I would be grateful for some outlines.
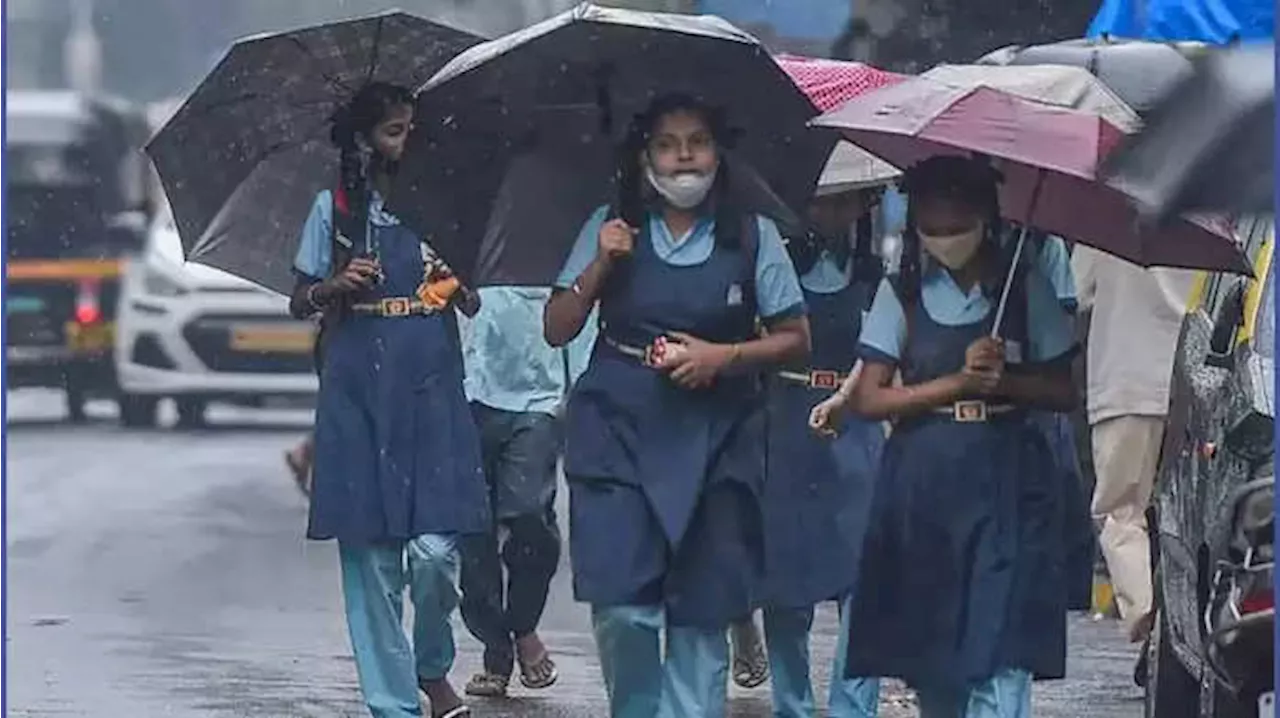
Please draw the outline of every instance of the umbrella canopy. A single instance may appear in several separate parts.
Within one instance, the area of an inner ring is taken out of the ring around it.
[[[1096,77],[1083,68],[1061,65],[1006,66],[944,64],[936,67],[920,76],[926,79],[960,88],[984,86],[999,90],[1022,98],[1084,112],[1101,117],[1125,132],[1136,132],[1141,123],[1137,113]]]
[[[1064,65],[1084,68],[1099,78],[1127,104],[1139,113],[1144,112],[1163,96],[1173,84],[1190,71],[1190,61],[1175,45],[1152,42],[1099,40],[1071,40],[1035,46],[1003,48],[980,58],[976,64],[1005,65]]]
[[[1208,54],[1199,60],[1194,73],[1171,91],[1166,99],[1149,113],[1147,127],[1108,158],[1105,170],[1111,182],[1138,200],[1142,213],[1164,221],[1184,211],[1274,213],[1275,44],[1263,43]]]
[[[1272,39],[1274,35],[1275,0],[1103,0],[1087,31],[1088,37],[1111,36],[1140,38],[1154,40],[1187,40],[1223,44],[1238,40]]]
[[[680,91],[723,111],[733,130],[734,175],[753,167],[787,205],[797,208],[807,201],[835,139],[829,134],[809,132],[805,125],[818,111],[755,39],[719,18],[630,11],[583,4],[563,14],[463,52],[420,89],[415,128],[389,206],[404,220],[422,232],[463,277],[478,285],[493,281],[476,273],[480,238],[486,234],[495,196],[513,158],[534,144],[573,154],[601,153],[610,159],[632,120],[661,95]],[[543,212],[570,212],[584,221],[592,207],[568,206],[584,193],[568,192],[564,202],[544,203]],[[534,266],[555,266],[568,254],[573,235],[540,250],[552,258]],[[552,278],[514,267],[498,273],[532,285],[546,285]],[[597,175],[580,180],[600,186],[611,181],[611,175]],[[519,231],[506,234],[523,243]],[[492,269],[508,260],[487,263]],[[508,256],[527,256],[523,249]],[[515,187],[516,198],[526,193]]]
[[[1002,214],[1008,219],[1093,246],[1137,264],[1248,272],[1248,264],[1229,237],[1187,220],[1156,233],[1142,230],[1127,196],[1096,181],[1101,159],[1122,140],[1124,133],[1102,117],[1029,100],[985,86],[958,88],[918,77],[862,95],[814,122],[819,126],[839,130],[847,139],[903,169],[937,154],[974,154],[990,157],[1005,177],[1000,190]]]
[[[291,265],[299,234],[316,193],[337,184],[338,151],[329,144],[330,118],[371,80],[415,88],[460,51],[482,40],[474,35],[400,12],[396,12],[277,34],[253,37],[237,42],[147,147],[168,196],[188,260],[214,266],[284,293],[293,285]]]
[[[862,63],[823,59],[792,55],[780,55],[774,58],[818,109],[824,112],[831,110],[858,95],[906,79],[905,75],[885,71]],[[820,177],[816,193],[820,195],[835,194],[860,188],[886,184],[900,178],[901,172],[890,164],[847,142],[841,142],[834,148]]]
[[[832,110],[852,98],[865,92],[902,81],[908,76],[879,69],[862,63],[785,54],[774,57],[777,62],[820,111],[825,112]]]

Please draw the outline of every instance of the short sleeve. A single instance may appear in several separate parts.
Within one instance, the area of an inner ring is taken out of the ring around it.
[[[608,217],[609,208],[606,204],[595,210],[580,229],[571,251],[555,281],[555,287],[562,289],[569,289],[595,258],[597,254],[599,232]]]
[[[899,361],[907,333],[906,318],[903,308],[890,280],[884,278],[878,287],[870,309],[864,318],[859,342],[860,346],[859,353],[865,361],[895,364]]]
[[[328,277],[331,269],[332,255],[332,195],[327,189],[318,193],[302,229],[294,262],[294,270],[305,277],[318,280]]]
[[[1075,349],[1076,339],[1071,317],[1059,298],[1052,281],[1039,271],[1029,271],[1026,276],[1027,324],[1029,337],[1028,360],[1038,363],[1050,362],[1065,356]]]
[[[804,313],[804,295],[793,263],[785,247],[776,224],[768,217],[760,216],[756,219],[758,223],[758,242],[755,273],[757,306],[762,319],[775,320],[799,316]]]
[[[1069,311],[1074,312],[1077,301],[1077,293],[1070,255],[1063,240],[1056,236],[1047,236],[1043,241],[1040,254],[1040,267],[1049,280],[1058,299]]]

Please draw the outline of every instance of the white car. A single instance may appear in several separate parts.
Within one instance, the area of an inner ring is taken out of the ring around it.
[[[150,233],[144,253],[128,264],[122,285],[115,343],[115,360],[120,390],[120,419],[125,426],[146,427],[156,424],[158,402],[167,397],[175,400],[180,425],[202,425],[207,404],[215,400],[257,406],[272,398],[312,401],[318,388],[312,357],[315,328],[311,322],[295,320],[288,315],[286,297],[211,267],[184,262],[180,240],[171,219],[165,211]]]

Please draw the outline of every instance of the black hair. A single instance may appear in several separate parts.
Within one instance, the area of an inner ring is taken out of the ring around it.
[[[732,202],[730,190],[731,174],[723,151],[732,147],[733,137],[722,111],[688,94],[671,93],[655,98],[646,110],[634,117],[618,153],[616,175],[618,194],[613,213],[634,227],[642,226],[648,205],[640,154],[646,151],[654,129],[662,118],[675,112],[686,111],[698,114],[705,120],[720,153],[720,164],[709,198],[715,209],[717,243],[723,246],[737,248],[741,241],[742,210]]]
[[[798,274],[803,275],[810,271],[825,249],[840,267],[844,267],[848,262],[852,261],[852,271],[855,280],[879,279],[881,262],[873,251],[874,216],[874,205],[871,200],[879,190],[875,188],[857,190],[866,200],[864,211],[851,228],[854,236],[825,237],[813,230],[806,232],[804,236],[787,240],[786,246]]]
[[[902,238],[902,250],[899,268],[900,286],[904,302],[914,303],[918,299],[922,280],[922,256],[919,237],[916,233],[915,200],[928,198],[949,199],[970,207],[983,215],[985,230],[981,251],[999,251],[1004,229],[1000,213],[998,188],[1003,176],[984,159],[949,156],[933,156],[916,164],[905,172],[899,186],[907,198],[906,222]],[[989,293],[994,290],[985,281],[982,288]]]
[[[413,92],[405,87],[383,82],[370,82],[362,87],[348,103],[335,112],[331,120],[330,140],[340,153],[340,181],[353,211],[363,211],[367,204],[368,179],[361,146],[362,142],[372,145],[371,136],[375,127],[384,120],[393,108],[413,104]]]

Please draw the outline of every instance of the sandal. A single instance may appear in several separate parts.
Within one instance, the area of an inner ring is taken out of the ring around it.
[[[464,704],[456,707],[442,714],[432,717],[435,718],[470,718],[471,714],[470,708]]]
[[[759,632],[753,621],[731,627],[731,638],[733,656],[732,665],[732,675],[735,684],[744,689],[757,688],[769,679],[769,664]]]
[[[520,674],[520,682],[526,689],[539,690],[547,688],[555,684],[558,679],[558,673],[557,666],[545,650],[540,658],[532,663],[519,662]]]
[[[483,672],[473,675],[464,688],[464,693],[471,696],[491,698],[501,698],[506,697],[509,683],[508,677],[490,673]]]

